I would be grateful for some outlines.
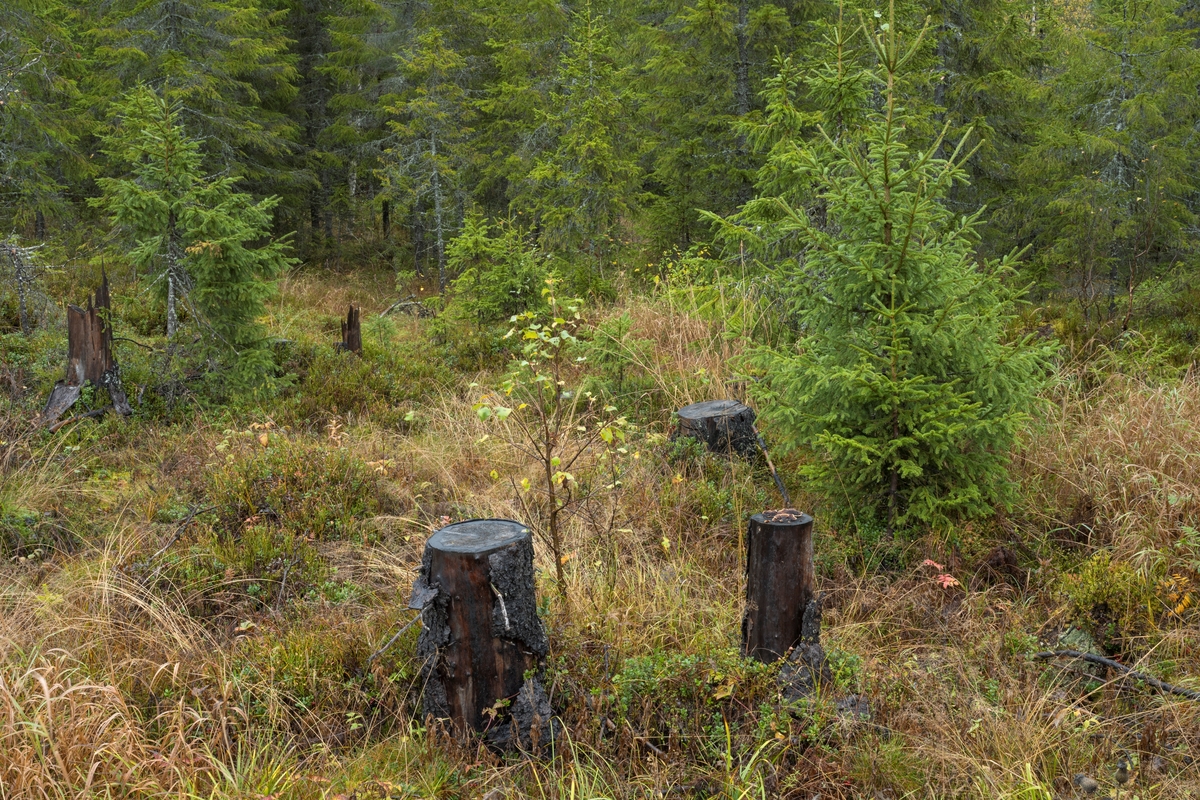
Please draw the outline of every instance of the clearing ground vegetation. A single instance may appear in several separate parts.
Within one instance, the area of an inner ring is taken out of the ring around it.
[[[492,517],[524,519],[536,528],[547,515],[538,467],[479,405],[507,373],[503,357],[485,356],[448,369],[446,333],[425,317],[379,317],[389,294],[367,276],[330,280],[300,273],[286,278],[266,320],[294,381],[269,402],[244,400],[215,409],[188,388],[190,379],[157,370],[160,354],[117,340],[127,392],[142,401],[132,418],[85,419],[53,434],[28,427],[62,363],[63,331],[3,339],[6,369],[24,371],[4,398],[0,628],[0,795],[4,798],[165,797],[245,798],[698,797],[1069,797],[1081,772],[1112,792],[1120,758],[1134,765],[1124,797],[1185,798],[1200,790],[1200,705],[1079,662],[1030,659],[1046,648],[1093,649],[1170,683],[1200,687],[1200,629],[1191,598],[1200,568],[1195,465],[1200,446],[1200,386],[1176,378],[1132,339],[1116,361],[1091,358],[1065,369],[1037,408],[1012,468],[1020,494],[1010,514],[893,540],[831,508],[796,478],[798,452],[780,462],[795,504],[812,511],[831,685],[792,706],[782,703],[775,666],[739,656],[745,520],[780,503],[763,460],[728,459],[670,439],[672,409],[737,393],[741,324],[719,296],[664,286],[641,299],[587,310],[574,334],[586,361],[572,363],[570,380],[620,408],[630,425],[618,449],[597,440],[561,520],[563,593],[548,545],[539,537],[535,563],[549,650],[544,684],[562,728],[551,755],[502,754],[422,716],[415,626],[378,652],[414,614],[406,608],[426,537],[453,520]],[[335,352],[338,321],[350,301],[363,304],[363,356]]]

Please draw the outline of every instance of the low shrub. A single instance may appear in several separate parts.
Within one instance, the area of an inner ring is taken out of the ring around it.
[[[344,539],[358,531],[358,522],[379,512],[379,476],[364,461],[340,449],[293,441],[277,433],[264,431],[241,438],[234,443],[224,442],[224,463],[211,470],[207,477],[207,493],[226,532],[235,534],[258,523],[276,527],[293,534],[319,540]]]

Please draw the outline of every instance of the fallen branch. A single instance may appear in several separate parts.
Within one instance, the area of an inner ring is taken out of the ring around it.
[[[414,299],[416,295],[410,295],[399,300],[380,313],[379,317],[383,317],[395,310],[399,310],[419,318],[429,317],[433,317],[433,311],[431,310],[421,302]]]
[[[81,421],[88,418],[100,417],[109,411],[114,410],[114,406],[110,404],[103,407],[86,412],[56,423],[48,428],[49,433],[55,433],[62,428],[70,424]]]
[[[759,447],[764,456],[777,488],[783,498],[784,504],[784,508],[791,508],[792,504],[788,493],[768,453],[765,441],[762,435],[755,427],[751,427],[754,433]]]
[[[152,352],[154,352],[155,348],[127,337],[121,337],[115,336],[112,337],[113,341],[121,341],[130,343]]]
[[[668,759],[667,753],[653,744],[647,737],[640,735],[635,731],[630,723],[626,720],[626,725],[629,732],[635,741],[640,743],[656,756],[665,761]]]
[[[1035,660],[1046,660],[1065,657],[1079,659],[1090,663],[1113,668],[1164,692],[1181,696],[1196,701],[1200,701],[1200,691],[1175,686],[1138,671],[1118,662],[1098,655],[1072,650],[1059,650],[1035,653],[1030,657]]]

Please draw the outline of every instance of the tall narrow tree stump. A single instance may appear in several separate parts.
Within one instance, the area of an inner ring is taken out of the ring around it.
[[[339,349],[361,355],[362,351],[362,342],[360,316],[360,307],[350,304],[348,311],[347,318],[341,322],[342,341],[339,345]]]
[[[755,412],[747,406],[734,400],[713,400],[691,404],[677,411],[678,427],[675,436],[694,438],[702,442],[713,452],[727,455],[733,453],[745,457],[751,456],[757,448],[757,433],[754,426]]]
[[[813,517],[793,509],[785,509],[754,515],[748,526],[746,607],[742,630],[742,646],[744,655],[768,663],[777,660],[798,644],[806,632],[804,628],[805,616],[815,598],[815,577],[812,536]],[[814,639],[820,632],[810,631],[809,636]],[[816,623],[819,628],[819,608]]]
[[[132,411],[122,386],[118,367],[112,354],[112,331],[108,321],[110,310],[110,297],[106,274],[100,286],[89,300],[87,310],[71,304],[67,310],[68,336],[68,361],[65,379],[57,382],[41,415],[41,424],[51,425],[77,401],[86,382],[108,390],[114,411],[123,415],[130,415]]]
[[[418,642],[418,655],[424,662],[424,713],[435,718],[450,719],[457,729],[483,732],[486,742],[498,748],[520,747],[532,750],[549,743],[553,735],[551,707],[539,676],[549,645],[537,611],[533,565],[533,544],[529,528],[511,520],[487,519],[454,523],[436,532],[427,542],[410,606],[422,609],[423,627]]]

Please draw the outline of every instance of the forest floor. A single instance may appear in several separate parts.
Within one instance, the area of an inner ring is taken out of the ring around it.
[[[1067,798],[1079,772],[1100,781],[1098,796],[1118,796],[1113,770],[1123,756],[1133,767],[1121,798],[1200,797],[1200,704],[1071,660],[1031,661],[1040,650],[1093,648],[1163,680],[1200,690],[1200,614],[1189,599],[1200,587],[1200,389],[1190,374],[1181,379],[1133,345],[1106,359],[1064,362],[1012,464],[1019,491],[1011,514],[894,543],[806,495],[793,456],[780,463],[797,505],[813,512],[824,630],[835,685],[794,707],[781,702],[778,669],[739,658],[745,523],[750,514],[780,505],[764,463],[721,459],[669,441],[671,411],[694,401],[742,395],[728,360],[742,349],[747,325],[725,297],[662,286],[647,295],[589,309],[580,347],[604,354],[579,368],[634,424],[614,482],[601,461],[575,477],[603,487],[567,518],[564,593],[546,548],[536,550],[542,610],[551,645],[545,679],[565,733],[542,757],[494,753],[421,717],[415,626],[373,661],[371,657],[412,615],[406,604],[426,537],[450,520],[523,516],[522,481],[539,477],[495,420],[482,420],[474,408],[505,372],[503,357],[467,334],[436,342],[432,320],[380,313],[395,297],[391,276],[298,274],[285,279],[268,321],[291,384],[269,401],[217,405],[197,398],[186,375],[167,382],[161,364],[161,340],[135,333],[138,302],[115,289],[116,349],[135,414],[74,422],[54,434],[28,429],[65,362],[64,330],[0,338],[0,797],[411,798],[787,797],[802,798]],[[363,306],[364,357],[335,353],[339,322],[350,301]]]

